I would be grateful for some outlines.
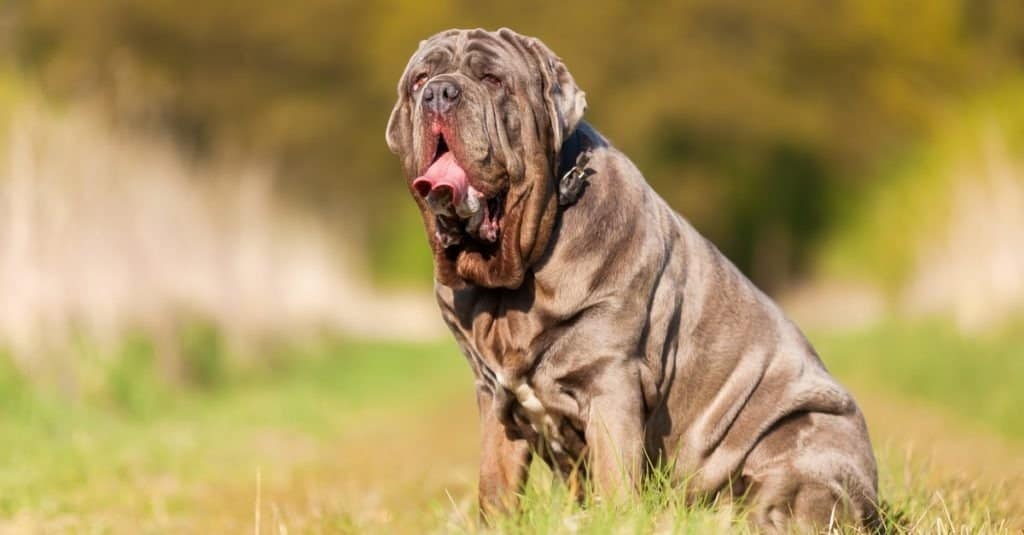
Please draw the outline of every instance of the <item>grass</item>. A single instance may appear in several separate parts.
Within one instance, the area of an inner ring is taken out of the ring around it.
[[[261,533],[369,533],[480,532],[475,505],[477,446],[476,411],[468,367],[451,343],[411,344],[324,340],[275,349],[265,367],[225,371],[214,385],[167,383],[143,360],[120,370],[121,382],[142,385],[129,394],[77,397],[62,391],[29,386],[12,367],[0,371],[0,455],[6,461],[0,473],[0,524],[5,532],[101,532],[105,533],[244,532],[258,526]],[[1000,533],[1015,527],[1006,521],[1022,510],[1024,493],[982,473],[1019,468],[1020,446],[1011,440],[1013,415],[985,408],[984,426],[967,425],[957,399],[909,389],[902,378],[917,376],[944,386],[949,380],[942,366],[927,366],[926,356],[943,347],[941,358],[957,371],[952,377],[975,373],[978,385],[957,396],[971,397],[978,407],[997,407],[1000,396],[1021,397],[1014,381],[998,379],[1012,351],[990,359],[975,358],[977,347],[930,336],[931,326],[841,336],[820,334],[814,337],[827,361],[854,390],[866,410],[882,466],[882,490],[896,531]],[[675,485],[657,478],[634,500],[621,503],[578,503],[544,466],[534,465],[521,514],[496,521],[495,530],[507,533],[698,533],[745,531],[742,513],[724,505],[688,506]],[[952,457],[919,428],[928,422],[946,444],[960,444],[974,456]],[[908,361],[899,373],[885,367],[888,359]],[[1010,341],[993,340],[988,348],[1009,347]]]
[[[965,420],[984,425],[1012,439],[1024,440],[1024,413],[1020,410],[1024,395],[1024,338],[1016,328],[980,336],[965,336],[941,321],[926,323],[888,322],[866,332],[852,333],[822,333],[811,338],[832,372],[861,384],[867,384],[936,406]]]
[[[430,407],[433,387],[447,393],[457,390],[451,383],[470,379],[447,347],[333,342],[292,349],[287,357],[295,362],[286,369],[269,368],[238,377],[207,390],[166,385],[151,392],[144,411],[98,399],[72,400],[59,393],[27,388],[7,371],[4,382],[5,410],[0,420],[0,454],[8,461],[0,476],[0,512],[10,521],[49,528],[124,530],[137,523],[159,530],[208,526],[202,512],[224,514],[205,500],[243,481],[246,495],[260,470],[269,488],[301,467],[307,453],[319,459],[333,443],[341,456],[351,453],[338,446],[339,436],[365,426],[366,410],[386,420],[409,407]],[[251,519],[251,496],[245,497],[240,516],[223,515],[226,526]],[[160,383],[141,374],[138,380]]]
[[[677,533],[752,533],[742,510],[733,506],[708,504],[696,505],[686,503],[683,485],[672,482],[665,471],[656,472],[646,483],[641,492],[633,499],[611,503],[596,500],[594,493],[586,492],[581,501],[576,499],[559,479],[555,478],[545,465],[535,463],[521,502],[521,513],[492,521],[495,531],[512,534],[553,533],[649,533],[654,532]],[[483,527],[479,522],[466,519],[464,526],[466,532],[480,531]]]

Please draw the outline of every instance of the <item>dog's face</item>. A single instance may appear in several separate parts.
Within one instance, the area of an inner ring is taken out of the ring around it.
[[[447,30],[424,41],[411,59],[398,84],[398,98],[387,127],[386,138],[389,148],[400,157],[411,194],[420,208],[435,258],[435,278],[441,283],[455,288],[469,283],[492,288],[517,288],[522,282],[526,271],[546,250],[557,215],[557,185],[554,173],[561,144],[576,127],[586,107],[584,96],[563,64],[541,41],[503,29],[495,32],[480,30]]]

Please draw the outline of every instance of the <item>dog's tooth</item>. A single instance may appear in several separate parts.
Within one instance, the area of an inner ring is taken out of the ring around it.
[[[458,215],[463,218],[468,218],[481,211],[482,202],[481,201],[482,194],[481,194],[471,186],[469,186],[469,190],[462,203],[455,208]]]
[[[465,228],[468,233],[475,235],[479,230],[485,215],[483,210],[478,210],[477,212],[471,215],[469,219],[466,223]]]
[[[479,233],[481,238],[491,242],[496,242],[498,235],[499,226],[497,221],[488,216],[484,218],[484,219],[480,226]]]

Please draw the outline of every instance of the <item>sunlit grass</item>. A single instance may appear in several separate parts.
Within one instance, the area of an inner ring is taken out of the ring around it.
[[[66,392],[30,387],[12,366],[4,371],[0,385],[5,410],[0,416],[0,453],[6,465],[0,472],[0,514],[10,520],[27,517],[47,528],[68,520],[77,528],[99,524],[123,533],[127,526],[114,518],[159,525],[153,503],[169,509],[167,527],[202,525],[207,493],[248,484],[261,468],[269,484],[287,477],[310,458],[320,459],[335,442],[338,457],[351,453],[336,444],[340,436],[364,425],[361,413],[370,412],[393,415],[413,407],[429,407],[439,402],[432,399],[434,388],[448,395],[459,380],[468,380],[468,373],[448,346],[316,342],[305,347],[293,346],[276,356],[278,364],[235,374],[213,388],[168,384],[153,370],[140,366],[132,380],[138,381],[145,400],[133,398],[128,405],[117,404],[118,396],[77,398]]]
[[[1020,411],[1024,397],[1024,335],[1017,327],[983,336],[967,336],[959,333],[944,322],[936,321],[929,323],[890,322],[864,332],[812,334],[811,338],[829,369],[838,375],[941,407],[967,421],[983,424],[1010,437],[1024,440],[1024,412]]]
[[[655,476],[634,499],[607,504],[586,493],[580,501],[544,465],[534,465],[520,514],[494,520],[490,527],[480,524],[476,503],[477,423],[470,371],[452,343],[403,344],[321,340],[275,348],[264,367],[228,371],[213,386],[170,384],[147,366],[121,369],[122,381],[139,384],[137,393],[75,398],[64,392],[37,388],[19,379],[13,367],[0,374],[0,388],[5,409],[0,415],[0,450],[6,464],[0,472],[0,523],[25,531],[64,532],[251,532],[258,503],[262,533],[412,533],[435,532],[570,533],[729,533],[749,530],[741,510],[725,503],[687,504],[677,482]],[[884,426],[873,435],[879,454],[886,519],[896,533],[1002,533],[1014,526],[1009,511],[1020,511],[1021,495],[970,475],[998,459],[974,458],[962,466],[948,466],[946,459],[932,459],[917,437],[887,432]],[[876,358],[914,358],[906,347],[878,333],[854,337],[831,337],[820,343],[843,378],[859,363],[865,368],[877,363],[855,359],[868,348],[884,348]],[[946,437],[982,444],[998,439],[952,420],[940,420]],[[983,368],[988,361],[974,359],[971,346],[949,346],[946,360],[965,359]],[[876,377],[871,385],[901,389]]]
[[[531,482],[522,496],[521,511],[495,519],[488,525],[466,515],[458,516],[459,521],[448,527],[463,533],[494,532],[516,534],[545,533],[757,533],[743,504],[713,502],[700,504],[686,503],[682,485],[672,482],[663,473],[655,473],[641,491],[630,499],[613,503],[601,502],[589,494],[578,500],[562,482],[543,467],[534,463]],[[999,489],[985,488],[950,480],[936,484],[934,475],[926,463],[897,451],[882,451],[880,456],[882,471],[881,491],[883,498],[881,515],[884,532],[896,534],[929,533],[945,534],[964,533],[1012,533],[1011,524],[999,515]],[[870,533],[866,529],[834,523],[827,530],[832,533]]]
[[[729,503],[688,503],[685,491],[685,482],[674,481],[668,476],[669,470],[664,467],[654,470],[635,494],[612,501],[602,500],[585,482],[580,493],[573,492],[574,485],[553,474],[547,466],[539,462],[532,464],[529,482],[522,493],[518,511],[513,514],[489,518],[487,522],[480,520],[477,515],[461,517],[461,521],[453,526],[455,532],[474,533],[492,531],[511,534],[556,533],[753,533],[743,507]]]

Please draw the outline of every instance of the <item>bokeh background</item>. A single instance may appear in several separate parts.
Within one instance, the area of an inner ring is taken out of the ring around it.
[[[253,529],[269,532],[454,529],[471,527],[476,445],[471,378],[432,305],[430,259],[422,227],[383,135],[401,70],[421,39],[448,27],[509,27],[541,38],[563,58],[590,101],[586,118],[635,161],[661,194],[805,327],[828,365],[864,404],[883,466],[883,490],[910,520],[936,517],[951,528],[1012,529],[1024,507],[1024,117],[1024,4],[1016,0],[701,0],[641,3],[609,0],[551,2],[128,0],[10,0],[0,3],[0,405],[0,525],[17,532]]]

